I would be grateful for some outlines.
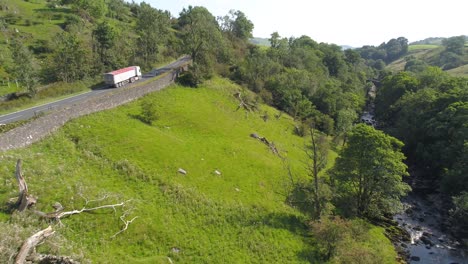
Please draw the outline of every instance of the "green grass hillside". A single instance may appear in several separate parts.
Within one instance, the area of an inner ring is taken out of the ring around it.
[[[90,115],[70,122],[52,136],[27,148],[7,152],[0,155],[0,200],[4,205],[8,199],[16,196],[17,187],[13,175],[16,158],[24,158],[24,172],[31,194],[39,197],[37,207],[43,211],[53,211],[51,205],[58,200],[68,210],[82,208],[85,199],[97,199],[108,193],[108,200],[88,204],[89,206],[129,200],[124,209],[98,211],[92,214],[79,214],[63,220],[63,227],[55,226],[59,237],[65,239],[68,246],[57,250],[62,254],[80,256],[95,263],[177,263],[303,263],[318,262],[315,240],[306,225],[307,215],[285,204],[289,180],[281,160],[265,144],[249,136],[254,133],[273,141],[282,154],[288,158],[296,178],[305,177],[303,145],[304,139],[293,134],[293,120],[285,114],[276,119],[277,110],[263,105],[258,113],[248,113],[242,110],[236,111],[238,103],[232,95],[239,87],[225,80],[215,78],[197,89],[185,88],[176,85],[119,108]],[[392,246],[380,228],[368,226],[368,236],[362,246],[374,250],[387,263],[393,263],[396,256]],[[139,118],[141,101],[150,101],[156,105],[159,118],[151,125],[143,123]],[[118,217],[125,212],[127,221],[136,217],[126,231],[112,238],[123,226]],[[0,216],[0,223],[6,223],[10,216],[5,210]],[[186,176],[177,172],[180,167],[187,170]],[[37,230],[47,226],[46,222],[37,224]],[[52,247],[47,245],[37,248],[44,251]],[[260,115],[270,116],[266,122]]]
[[[409,45],[408,51],[407,55],[387,65],[387,69],[394,71],[404,71],[407,60],[411,58],[423,61],[429,65],[437,65],[437,64],[444,49],[441,45],[425,44],[421,44],[419,45]],[[454,76],[464,77],[468,77],[468,72],[467,74],[466,69],[467,64],[460,66],[446,71]],[[465,45],[465,55],[463,58],[464,62],[468,61],[468,47]]]

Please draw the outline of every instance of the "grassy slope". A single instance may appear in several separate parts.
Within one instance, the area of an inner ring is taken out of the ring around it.
[[[131,199],[128,219],[138,216],[127,231],[113,239],[109,238],[122,227],[117,215],[110,213],[83,214],[64,220],[65,227],[58,231],[76,248],[83,250],[88,258],[97,263],[168,263],[167,256],[177,263],[305,263],[314,260],[314,248],[304,224],[305,215],[285,205],[284,187],[287,182],[285,171],[279,159],[264,144],[250,137],[249,133],[257,133],[275,142],[278,148],[287,155],[296,174],[304,175],[302,148],[305,139],[292,135],[292,118],[283,115],[279,120],[271,118],[265,123],[258,114],[236,111],[236,102],[231,95],[237,87],[223,80],[217,79],[198,89],[189,89],[176,86],[149,96],[143,100],[152,100],[157,104],[160,119],[150,126],[133,117],[140,112],[138,102],[78,119],[70,123],[51,137],[26,149],[11,151],[0,157],[0,176],[5,184],[0,187],[0,202],[15,195],[16,187],[12,175],[16,158],[23,157],[25,172],[31,192],[39,196],[38,209],[51,212],[50,204],[58,200],[67,208],[80,208],[83,203],[79,193],[89,198],[98,198],[103,192],[117,195],[116,201]],[[370,230],[371,238],[370,245],[379,245],[389,263],[395,259],[395,252],[378,227]],[[265,106],[262,111],[267,111],[271,117],[277,111]],[[179,167],[188,171],[186,176],[176,173]],[[213,174],[215,169],[222,171],[221,175]],[[180,249],[179,253],[172,252],[174,247]]]
[[[406,57],[410,56],[414,56],[418,59],[428,62],[435,60],[435,58],[439,56],[440,52],[442,52],[443,48],[437,45],[410,45],[408,54],[404,57],[397,60],[388,65],[387,68],[392,71],[403,71],[405,67],[406,61]],[[454,76],[464,77],[468,77],[467,64],[447,71],[447,72]],[[468,55],[465,55],[465,59],[467,59]]]

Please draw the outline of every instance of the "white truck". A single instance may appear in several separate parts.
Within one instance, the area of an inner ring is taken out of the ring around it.
[[[131,83],[137,80],[142,76],[140,67],[138,66],[132,66],[128,67],[117,70],[107,73],[104,74],[104,80],[106,84],[111,86],[112,87],[120,87],[128,83]]]

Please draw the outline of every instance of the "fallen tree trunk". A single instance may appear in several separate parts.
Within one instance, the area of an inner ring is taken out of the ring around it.
[[[21,247],[17,255],[14,263],[17,264],[21,264],[25,263],[26,259],[33,249],[46,238],[54,234],[54,232],[51,226],[48,227],[38,232],[33,235],[26,240]]]

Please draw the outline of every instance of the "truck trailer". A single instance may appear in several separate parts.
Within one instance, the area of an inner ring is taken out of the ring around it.
[[[138,66],[131,66],[129,67],[128,67],[117,70],[107,73],[104,74],[104,80],[106,84],[112,87],[120,87],[128,83],[131,83],[137,80],[142,76],[140,67]]]

